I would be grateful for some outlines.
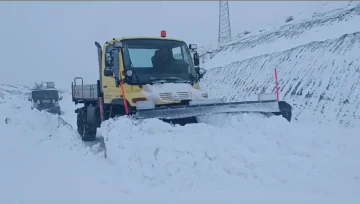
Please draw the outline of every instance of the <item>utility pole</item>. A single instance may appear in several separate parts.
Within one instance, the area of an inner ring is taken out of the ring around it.
[[[231,38],[231,34],[230,17],[229,10],[228,1],[222,1],[220,0],[219,3],[219,26],[218,39],[218,43],[224,43],[228,42]]]

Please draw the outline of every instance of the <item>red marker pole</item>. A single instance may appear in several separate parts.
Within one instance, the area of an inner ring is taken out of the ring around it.
[[[276,96],[278,103],[279,101],[279,93],[278,80],[278,76],[277,69],[275,69],[274,72],[275,78],[276,92]]]
[[[123,83],[124,82],[120,81],[121,91],[122,91],[123,99],[125,110],[126,115],[128,115],[129,111],[128,106],[126,99],[124,88]]]
[[[102,97],[99,97],[98,100],[99,105],[100,109],[100,114],[101,122],[104,121],[104,115],[103,106],[103,102]]]

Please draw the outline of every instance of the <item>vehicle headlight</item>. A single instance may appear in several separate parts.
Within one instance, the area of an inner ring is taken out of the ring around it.
[[[133,75],[133,71],[131,70],[127,70],[126,72],[126,76],[131,77]]]
[[[205,98],[208,98],[208,94],[206,93],[202,93],[201,96]]]

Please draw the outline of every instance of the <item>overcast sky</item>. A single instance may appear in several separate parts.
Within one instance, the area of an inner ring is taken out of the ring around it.
[[[218,27],[218,8],[219,2],[215,1],[203,2],[163,2],[159,1],[153,2],[88,2],[0,2],[0,83],[25,84],[31,84],[36,80],[55,81],[59,87],[69,87],[73,78],[77,76],[83,76],[86,83],[95,83],[97,78],[97,59],[94,41],[98,41],[102,45],[105,41],[114,37],[133,36],[159,36],[160,30],[166,29],[169,37],[184,39],[187,43],[197,43],[199,46],[216,43]],[[265,27],[270,23],[277,21],[283,22],[286,16],[299,14],[303,11],[312,12],[320,2],[229,2],[231,17],[232,35],[247,30],[254,30]]]

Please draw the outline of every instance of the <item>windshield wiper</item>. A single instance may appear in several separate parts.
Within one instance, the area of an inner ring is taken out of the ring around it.
[[[164,83],[167,81],[161,78],[151,77],[150,75],[149,80],[151,82],[155,82]]]
[[[154,81],[162,83],[168,82],[181,83],[190,83],[191,85],[191,81],[183,79],[176,77],[167,77],[163,78],[149,77],[149,80],[152,82],[156,82]]]
[[[191,83],[191,81],[184,79],[176,77],[167,77],[169,78],[165,78],[165,80],[170,80],[175,82],[176,83]]]

